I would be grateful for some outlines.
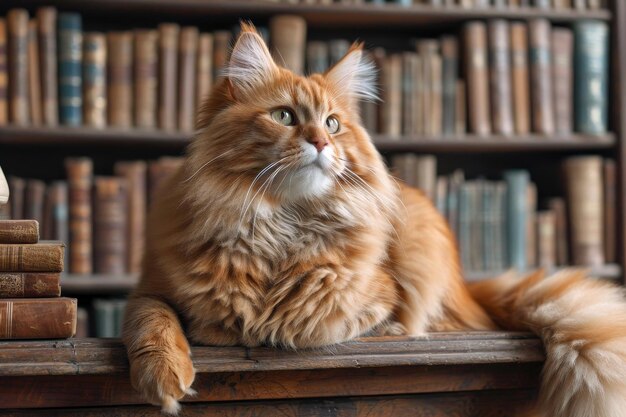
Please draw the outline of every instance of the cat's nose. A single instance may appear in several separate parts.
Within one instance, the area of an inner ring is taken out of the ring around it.
[[[324,147],[328,145],[328,141],[324,138],[320,137],[310,137],[312,138],[307,138],[307,142],[312,144],[316,148],[318,152],[321,152],[324,148]]]

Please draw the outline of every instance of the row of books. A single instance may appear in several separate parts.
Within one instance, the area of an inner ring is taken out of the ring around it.
[[[563,163],[565,197],[554,197],[538,202],[537,189],[526,170],[511,170],[503,172],[501,179],[491,180],[483,178],[466,180],[462,171],[456,171],[449,175],[437,176],[436,157],[429,155],[397,155],[392,161],[394,172],[408,183],[423,190],[447,219],[458,239],[463,264],[466,271],[502,271],[512,267],[522,271],[539,267],[552,269],[558,266],[574,265],[599,266],[616,261],[616,212],[616,174],[614,161],[595,156],[581,156],[568,158]]]
[[[136,273],[140,271],[147,206],[159,185],[180,165],[181,159],[172,157],[163,157],[155,161],[120,161],[114,165],[115,176],[94,176],[92,159],[85,158],[68,158],[65,162],[68,181],[55,181],[46,185],[42,180],[9,177],[9,187],[11,191],[11,202],[0,215],[6,218],[18,219],[27,217],[37,219],[41,224],[44,238],[69,242],[68,255],[69,272],[73,274],[90,274],[94,273],[111,274]]]
[[[605,23],[596,21],[583,21],[575,23],[572,29],[552,26],[546,19],[534,19],[527,23],[496,19],[486,23],[475,21],[466,23],[460,37],[444,36],[439,39],[421,39],[416,41],[416,51],[390,54],[379,48],[372,50],[372,57],[380,69],[379,78],[383,100],[381,104],[363,103],[363,122],[370,132],[376,132],[398,138],[404,135],[462,135],[467,132],[479,135],[523,135],[532,132],[545,135],[566,135],[574,131],[589,134],[604,134],[608,129],[608,28]]]
[[[334,3],[349,4],[373,4],[379,6],[387,4],[394,4],[409,7],[413,5],[423,4],[437,6],[460,6],[466,8],[482,8],[491,6],[500,7],[535,7],[543,9],[548,9],[552,8],[556,9],[595,10],[607,7],[604,0],[599,0],[386,0],[281,0],[268,0],[266,1],[300,4],[330,4]]]
[[[60,276],[64,268],[64,244],[60,242],[39,242],[39,224],[34,220],[0,220],[0,339],[35,339],[68,338],[75,334],[77,322],[77,299],[61,297]]]

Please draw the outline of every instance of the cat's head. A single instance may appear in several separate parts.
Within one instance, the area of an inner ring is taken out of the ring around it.
[[[276,64],[263,40],[251,25],[242,24],[242,31],[232,51],[230,60],[223,77],[200,111],[198,124],[199,136],[192,148],[199,169],[200,163],[211,166],[205,169],[232,180],[233,186],[240,183],[253,193],[258,191],[267,197],[280,201],[295,201],[322,197],[342,186],[353,186],[368,176],[381,175],[381,161],[369,137],[360,124],[358,99],[375,99],[375,66],[364,57],[361,44],[354,44],[344,58],[323,74],[314,74],[308,77],[300,76]]]

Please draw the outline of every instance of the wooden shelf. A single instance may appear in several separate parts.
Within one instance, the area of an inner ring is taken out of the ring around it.
[[[297,14],[303,16],[311,27],[345,27],[348,18],[351,28],[378,27],[405,27],[412,28],[416,24],[424,26],[460,22],[470,19],[481,19],[502,18],[519,19],[546,18],[554,22],[569,22],[581,19],[595,19],[608,21],[613,17],[610,10],[587,10],[583,11],[571,10],[539,9],[535,7],[504,7],[464,8],[459,6],[447,7],[419,4],[408,7],[391,4],[382,5],[370,4],[353,5],[340,3],[325,5],[303,4],[292,4],[281,2],[237,0],[55,0],[55,5],[62,10],[71,10],[98,16],[113,14],[117,17],[131,15],[161,15],[173,19],[178,17],[196,19],[224,21],[227,17],[235,21],[240,18],[264,18],[277,14]],[[49,4],[50,0],[3,0],[3,6],[33,8]]]
[[[382,152],[406,151],[439,153],[452,152],[552,152],[585,151],[611,149],[616,145],[615,134],[608,133],[600,136],[577,134],[558,136],[547,136],[535,134],[519,136],[504,136],[500,135],[480,136],[475,135],[430,137],[422,136],[393,138],[376,134],[373,139],[378,149]],[[65,146],[104,147],[140,147],[181,149],[190,142],[192,133],[168,132],[159,130],[121,129],[105,129],[60,127],[54,128],[9,126],[0,128],[0,146],[25,146],[36,145],[41,148]]]

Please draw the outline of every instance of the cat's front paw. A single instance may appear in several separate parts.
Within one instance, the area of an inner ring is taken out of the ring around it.
[[[186,395],[196,395],[196,391],[191,388],[195,374],[188,346],[178,347],[171,348],[160,347],[144,351],[130,360],[130,371],[131,383],[144,399],[151,403],[162,407],[162,412],[175,416],[180,410],[179,400]]]

